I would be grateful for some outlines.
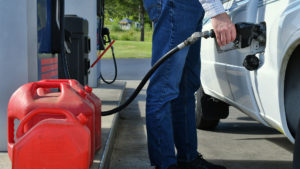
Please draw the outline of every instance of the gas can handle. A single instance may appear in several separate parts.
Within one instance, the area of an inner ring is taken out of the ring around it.
[[[86,122],[86,117],[81,113],[78,117],[79,119],[76,118],[72,113],[66,110],[57,108],[40,108],[32,111],[28,114],[25,117],[21,122],[17,130],[16,134],[16,138],[19,138],[23,136],[24,134],[24,126],[32,117],[43,113],[50,114],[65,115],[67,121],[74,122],[78,122],[78,120],[83,124]]]
[[[57,82],[62,83],[60,82],[70,83],[70,80],[74,80],[72,79],[46,79],[39,81],[42,82]]]
[[[39,81],[42,82],[50,82],[54,83],[52,82],[56,83],[54,82],[59,83],[66,83],[72,86],[73,85],[77,85],[81,87],[82,88],[84,88],[77,80],[73,79],[46,79]]]
[[[65,83],[55,82],[34,82],[33,87],[32,94],[35,95],[36,93],[38,88],[48,88],[46,89],[53,88],[60,89],[63,94],[64,88],[68,86],[69,85]]]
[[[61,88],[61,84],[63,83],[57,82],[34,82],[34,88],[37,88],[35,89],[40,88]]]
[[[80,88],[78,92],[77,90],[78,94],[82,97],[84,97],[88,94],[85,92],[91,93],[87,91],[86,91],[84,87],[76,80],[72,79],[44,79],[46,80],[41,80],[40,83],[55,83],[55,85],[62,84],[62,83],[66,83],[70,85],[70,86],[74,86],[79,85],[82,87],[78,87]]]
[[[74,79],[45,79],[40,81],[41,82],[54,82],[63,83],[67,83],[71,85],[73,84],[77,85],[78,84],[82,85],[76,80]]]
[[[13,144],[15,143],[14,138],[14,120],[17,118],[13,117],[8,117],[8,142],[9,144]]]

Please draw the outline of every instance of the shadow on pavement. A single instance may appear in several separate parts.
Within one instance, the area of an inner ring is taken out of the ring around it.
[[[225,133],[236,134],[247,134],[252,135],[250,134],[257,135],[267,135],[276,134],[280,134],[279,132],[274,129],[264,126],[263,125],[256,122],[221,122],[219,126],[216,128],[215,132]]]
[[[261,160],[263,161],[240,160],[207,160],[209,161],[217,164],[221,164],[227,167],[227,169],[292,169],[292,162],[288,161],[269,161]]]
[[[246,116],[242,116],[244,117],[238,117],[237,120],[248,121],[256,121],[250,117]]]

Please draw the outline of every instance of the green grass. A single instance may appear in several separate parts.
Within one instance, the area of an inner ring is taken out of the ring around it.
[[[134,28],[134,26],[129,30],[122,30],[119,24],[117,23],[110,23],[112,24],[107,24],[106,27],[110,29],[110,33],[111,39],[118,40],[128,41],[126,40],[134,41],[139,41],[141,36],[141,34],[140,29],[138,29]],[[144,35],[144,41],[152,41],[152,37],[153,31],[150,25],[149,24],[145,24]]]
[[[131,41],[126,41],[116,40],[116,42],[114,44],[114,49],[116,58],[149,58],[151,57],[152,49],[152,42]],[[103,59],[112,58],[111,50],[109,50],[103,57]]]
[[[130,31],[121,31],[111,32],[111,38],[115,40],[122,40],[127,41],[125,40],[135,41],[139,41],[140,39],[140,32],[138,31],[132,30],[128,30]],[[144,40],[149,42],[152,41],[152,31],[145,31],[144,38]]]

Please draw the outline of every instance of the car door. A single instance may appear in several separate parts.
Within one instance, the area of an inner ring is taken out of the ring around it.
[[[201,49],[201,82],[204,92],[207,94],[224,101],[232,100],[232,95],[228,81],[226,77],[225,69],[226,65],[225,65],[223,60],[224,58],[218,56],[218,52],[216,50],[217,47],[214,39],[204,39],[202,40]],[[204,18],[203,23],[203,30],[211,30],[212,28],[211,22],[210,18]],[[232,5],[230,1],[223,3],[225,9],[229,9]]]
[[[246,56],[255,54],[260,47],[261,46],[252,45],[251,46],[243,49],[227,50],[222,51],[222,48],[218,52],[218,57],[222,58],[223,63],[225,66],[225,76],[228,81],[229,85],[232,95],[232,100],[236,107],[242,110],[250,116],[260,121],[262,121],[260,117],[260,111],[257,104],[257,100],[255,96],[252,85],[251,80],[251,74],[243,65],[244,59],[245,61]],[[257,7],[259,0],[243,0],[237,1],[231,0],[231,7],[228,9],[228,13],[231,17],[234,23],[246,22],[251,23],[256,23],[257,15]]]
[[[234,97],[232,94],[232,89],[228,77],[227,69],[232,67],[238,65],[238,60],[235,58],[242,59],[236,51],[226,52],[218,52],[217,49],[218,48],[214,39],[206,39],[202,40],[201,51],[201,80],[203,88],[206,94],[210,95],[224,101],[228,102],[235,103]],[[233,11],[237,9],[241,4],[249,2],[245,0],[234,1],[236,0],[226,0],[223,4],[224,8],[229,14]],[[212,29],[211,22],[209,18],[204,18],[203,30],[208,30]],[[244,17],[235,20],[242,20],[246,17]],[[242,8],[240,11],[245,12]],[[233,52],[235,56],[231,56]],[[237,16],[239,15],[234,15]],[[235,78],[230,78],[233,79]]]

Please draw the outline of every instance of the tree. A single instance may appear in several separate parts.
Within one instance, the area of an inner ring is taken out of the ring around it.
[[[141,24],[141,41],[144,41],[144,27],[145,21],[148,21],[149,23],[149,19],[147,15],[145,15],[145,12],[143,4],[143,0],[105,0],[105,11],[106,17],[113,18],[117,18],[121,19],[125,17],[129,18],[130,17],[132,18],[130,19],[138,20]]]
[[[139,40],[144,41],[144,27],[145,21],[144,23],[145,16],[144,18],[145,14],[144,16],[145,12],[143,2],[143,0],[139,0],[140,2],[140,17],[141,15],[140,19],[141,17],[140,23],[141,21],[141,39]]]

